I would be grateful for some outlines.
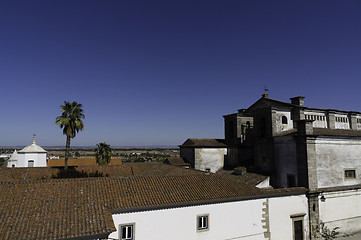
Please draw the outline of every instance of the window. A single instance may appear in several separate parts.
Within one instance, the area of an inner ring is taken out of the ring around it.
[[[296,187],[296,179],[294,174],[287,174],[287,187]]]
[[[349,179],[353,180],[351,179],[356,179],[356,173],[355,169],[346,169],[344,172],[345,180],[349,180]]]
[[[286,116],[282,116],[282,124],[288,124],[288,120]]]
[[[120,228],[120,240],[133,240],[134,238],[134,224],[129,224],[127,225],[122,225]]]
[[[208,230],[209,226],[209,225],[208,221],[209,223],[208,215],[201,215],[203,216],[198,216],[197,219],[197,230],[199,231],[203,231]]]
[[[34,161],[33,160],[29,160],[28,163],[28,167],[33,167],[34,165]]]

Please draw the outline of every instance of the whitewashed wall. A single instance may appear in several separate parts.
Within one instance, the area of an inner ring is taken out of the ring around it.
[[[28,167],[28,162],[29,160],[33,160],[34,162],[34,167],[45,167],[47,166],[46,159],[46,153],[19,153],[18,151],[18,159],[16,167]]]
[[[113,222],[118,230],[120,224],[135,223],[135,239],[140,240],[147,240],[151,239],[164,240],[189,240],[228,240],[232,239],[253,240],[269,239],[264,236],[265,229],[263,220],[265,216],[264,210],[267,199],[258,199],[253,200],[225,203],[168,209],[149,211],[118,214],[113,214]],[[303,195],[297,196],[273,198],[269,200],[269,205],[271,209],[269,218],[271,222],[270,229],[271,239],[293,239],[293,232],[291,215],[297,213],[307,213],[307,198]],[[203,214],[209,214],[209,231],[197,232],[196,225],[196,217]],[[109,238],[119,239],[119,231],[112,233]],[[304,225],[306,229],[308,222],[308,218],[306,214]]]
[[[224,157],[227,153],[227,148],[196,148],[195,151],[195,169],[199,170],[206,171],[206,169],[210,169],[210,172],[214,173],[215,172],[223,168],[224,164]]]
[[[327,192],[323,193],[324,198],[325,196],[325,201],[323,202],[319,200],[319,204],[320,218],[326,225],[329,228],[339,227],[341,229],[337,230],[342,234],[350,234],[354,233],[361,232],[361,190],[360,189],[356,190],[352,190],[333,192]]]
[[[304,235],[304,239],[308,239],[309,234],[308,225],[309,227],[308,208],[308,202],[307,198],[304,195],[292,196],[273,198],[269,198],[269,209],[270,223],[271,239],[282,240],[293,240],[293,222],[291,216],[298,215],[304,215],[303,221]]]
[[[318,137],[315,142],[316,143],[315,147],[316,153],[315,157],[317,165],[317,172],[318,188],[330,187],[337,186],[343,186],[350,185],[361,184],[361,139],[341,139],[343,138],[335,139],[337,138]],[[356,169],[356,180],[344,180],[344,169]]]

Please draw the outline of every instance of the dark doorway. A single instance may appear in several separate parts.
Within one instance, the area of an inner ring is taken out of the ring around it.
[[[303,220],[297,220],[299,221],[294,221],[294,240],[301,240],[305,239],[303,237]]]

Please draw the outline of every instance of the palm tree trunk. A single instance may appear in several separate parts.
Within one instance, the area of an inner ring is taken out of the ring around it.
[[[69,156],[70,144],[70,136],[67,135],[66,141],[65,154],[65,161],[64,170],[67,171],[68,169],[68,160]]]

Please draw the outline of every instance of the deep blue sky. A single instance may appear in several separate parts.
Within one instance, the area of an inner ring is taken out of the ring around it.
[[[280,1],[234,0],[180,1],[136,0],[98,1],[82,0],[2,1],[0,8],[0,68],[1,90],[0,113],[1,118],[0,137],[0,146],[27,145],[31,143],[32,135],[37,134],[37,144],[44,146],[66,144],[60,128],[54,124],[56,116],[60,115],[59,106],[65,101],[76,101],[83,104],[85,115],[85,130],[72,140],[72,145],[92,145],[105,141],[112,146],[177,145],[189,138],[224,138],[223,115],[235,112],[240,108],[246,108],[260,97],[266,84],[271,98],[286,101],[291,97],[303,95],[307,106],[345,110],[361,111],[361,0]]]

